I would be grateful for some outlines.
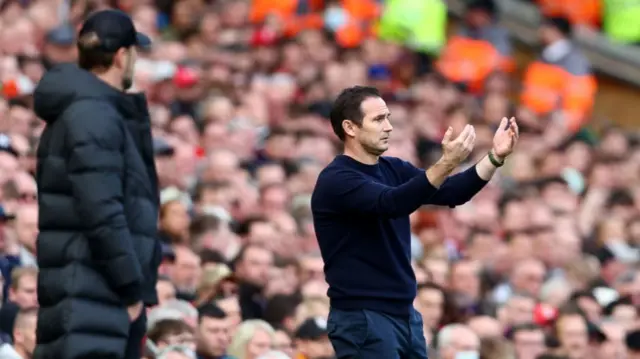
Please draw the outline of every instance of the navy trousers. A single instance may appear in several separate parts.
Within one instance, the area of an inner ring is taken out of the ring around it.
[[[331,308],[327,325],[330,340],[335,350],[337,359],[368,359],[373,358],[396,359],[427,359],[427,348],[423,330],[423,323],[421,314],[412,308],[410,315],[403,317],[395,316],[376,311],[366,310],[339,310]]]

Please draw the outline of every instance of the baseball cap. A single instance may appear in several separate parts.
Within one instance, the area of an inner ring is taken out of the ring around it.
[[[201,287],[215,287],[223,281],[228,280],[232,281],[236,281],[236,278],[232,270],[225,264],[217,264],[209,268],[206,268],[203,273],[201,283]]]
[[[306,320],[299,326],[295,333],[295,337],[298,339],[307,340],[317,340],[323,337],[328,335],[327,327],[327,323],[326,319],[319,317],[314,317]]]
[[[172,246],[170,244],[166,243],[162,242],[164,243],[161,243],[161,248],[162,258],[165,259],[172,261],[175,260],[175,253]]]
[[[189,67],[183,67],[178,68],[174,75],[173,81],[176,87],[183,89],[191,87],[197,84],[199,80],[199,76],[196,70]]]
[[[541,304],[537,304],[534,310],[534,322],[541,326],[546,326],[553,322],[557,318],[558,314],[558,310],[554,307],[543,303],[539,303]]]
[[[137,32],[130,16],[124,12],[119,10],[110,9],[96,12],[89,17],[84,23],[79,33],[80,37],[89,33],[95,33],[100,41],[100,46],[103,51],[114,52],[121,48],[135,46],[146,48],[151,46],[151,39],[146,35],[140,32]]]
[[[46,35],[46,41],[51,44],[61,46],[70,46],[74,44],[75,36],[75,32],[74,28],[67,24],[64,24],[53,29],[49,31]]]
[[[161,138],[157,137],[156,136],[153,140],[153,147],[154,155],[157,157],[171,156],[173,155],[175,151],[173,147],[165,140]]]

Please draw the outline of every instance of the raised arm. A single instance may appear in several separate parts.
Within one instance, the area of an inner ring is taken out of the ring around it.
[[[66,163],[69,172],[74,199],[79,210],[77,214],[84,226],[89,248],[95,261],[103,270],[104,276],[126,305],[137,303],[141,297],[142,272],[135,251],[124,212],[123,197],[123,174],[125,170],[123,148],[125,141],[121,120],[112,108],[98,102],[86,101],[74,105],[67,113],[64,119],[67,130],[66,146],[69,152]]]

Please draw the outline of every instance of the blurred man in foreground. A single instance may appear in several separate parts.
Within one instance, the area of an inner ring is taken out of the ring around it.
[[[38,265],[40,269],[38,288],[40,307],[35,358],[73,359],[78,358],[114,358],[137,359],[141,357],[141,343],[146,327],[143,306],[157,303],[155,284],[161,252],[157,239],[158,195],[148,112],[144,95],[124,93],[131,87],[137,46],[149,46],[151,41],[144,35],[137,33],[129,16],[118,10],[99,11],[87,19],[80,31],[78,40],[79,66],[68,64],[56,66],[46,74],[36,89],[34,97],[36,114],[47,123],[38,151],[37,173],[39,209]]]

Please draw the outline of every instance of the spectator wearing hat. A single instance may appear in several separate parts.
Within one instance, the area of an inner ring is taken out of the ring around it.
[[[335,353],[328,337],[327,324],[326,319],[319,317],[314,317],[306,320],[298,327],[295,333],[295,345],[297,352],[296,359],[334,359]]]
[[[44,63],[46,68],[49,69],[58,64],[76,61],[76,56],[77,54],[75,50],[76,30],[69,24],[62,24],[46,33],[43,57]]]
[[[78,64],[63,64],[55,66],[40,81],[34,95],[34,108],[38,116],[46,122],[38,153],[39,222],[38,253],[40,302],[38,340],[35,357],[51,356],[66,359],[107,356],[129,359],[139,359],[142,339],[145,333],[145,312],[143,308],[157,303],[156,285],[157,271],[161,258],[160,244],[157,238],[157,222],[159,201],[147,104],[144,94],[124,93],[131,87],[137,47],[150,46],[150,39],[136,30],[130,17],[117,9],[95,12],[83,23],[77,43],[79,54]],[[64,316],[68,325],[49,319]],[[73,257],[65,254],[67,248],[75,248]]]
[[[176,179],[177,171],[176,173],[175,151],[175,147],[171,145],[168,141],[161,137],[154,137],[153,142],[153,150],[156,169],[158,176],[159,187],[164,188],[170,186],[175,186],[179,184],[178,180]]]
[[[217,296],[224,296],[222,297],[233,293],[224,293],[221,291],[223,283],[228,281],[235,282],[235,278],[231,269],[225,264],[216,264],[216,265],[205,267],[197,290],[197,304],[203,304],[210,301]]]

